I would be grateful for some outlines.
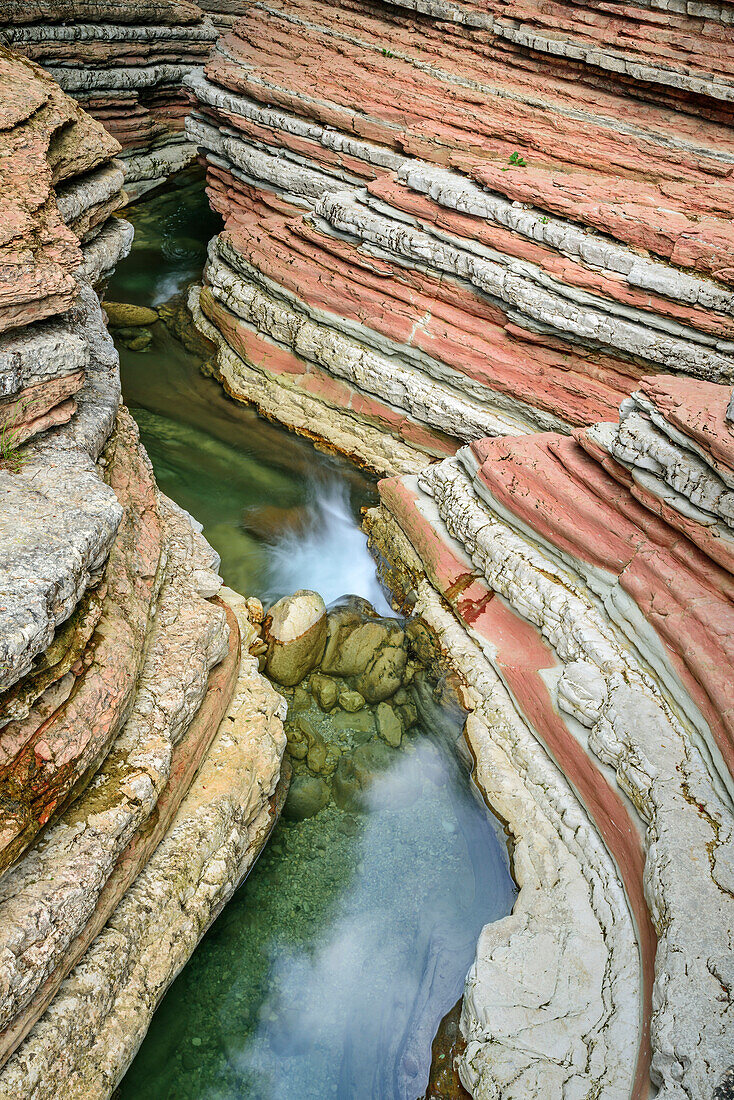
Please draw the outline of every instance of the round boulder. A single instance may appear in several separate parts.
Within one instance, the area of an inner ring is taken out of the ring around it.
[[[283,810],[283,814],[287,821],[302,821],[313,816],[326,806],[330,797],[329,787],[322,779],[307,775],[301,775],[294,778],[291,783]]]
[[[328,712],[336,706],[338,694],[338,686],[335,680],[327,676],[317,672],[313,676],[311,680],[311,690],[313,695],[322,711]]]
[[[264,623],[263,636],[268,645],[266,671],[272,679],[285,686],[292,686],[301,682],[319,663],[325,646],[327,631],[326,607],[321,596],[314,591],[302,590],[278,601],[271,609]]]

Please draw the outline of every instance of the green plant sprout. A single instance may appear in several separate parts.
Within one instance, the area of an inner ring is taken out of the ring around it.
[[[19,473],[24,461],[19,449],[22,442],[20,438],[21,428],[18,422],[20,417],[27,407],[27,401],[19,401],[11,415],[5,422],[0,425],[0,467],[8,470],[13,473]]]

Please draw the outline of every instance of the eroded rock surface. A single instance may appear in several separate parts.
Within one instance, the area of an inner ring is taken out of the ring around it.
[[[263,607],[221,587],[217,558],[190,516],[160,494],[133,421],[120,402],[119,362],[96,290],[130,246],[133,227],[111,215],[123,203],[119,145],[34,63],[0,50],[8,94],[0,111],[4,190],[0,357],[0,497],[0,1067],[0,1095],[7,1097],[109,1096],[124,1075],[161,996],[256,857],[280,807],[275,797],[284,745],[284,705],[247,651],[258,639]]]
[[[190,299],[198,325],[219,344],[218,369],[225,388],[299,431],[320,437],[381,471],[411,471],[479,436],[564,431],[613,417],[642,374],[673,372],[719,383],[732,381],[732,231],[726,208],[732,170],[730,28],[726,5],[653,5],[620,11],[619,20],[593,0],[567,9],[559,4],[364,3],[280,0],[250,6],[217,43],[203,73],[186,77],[199,105],[187,123],[188,134],[207,154],[210,202],[225,218],[225,230],[212,244],[203,290]]]
[[[619,424],[598,424],[570,438],[553,434],[479,441],[421,475],[381,483],[382,507],[370,520],[373,537],[464,675],[475,709],[466,731],[477,758],[478,779],[515,834],[515,871],[522,888],[512,917],[484,929],[465,993],[462,1028],[468,1046],[460,1059],[462,1081],[476,1097],[500,1095],[522,1080],[524,1095],[559,1095],[565,1090],[643,1096],[648,1069],[664,1097],[711,1096],[730,1066],[733,1011],[728,976],[732,919],[732,673],[734,622],[726,499],[734,436],[725,418],[729,390],[709,383],[662,376],[646,378],[622,407]],[[543,896],[527,886],[542,874]],[[528,848],[530,821],[537,830]],[[559,1020],[576,1021],[566,1032]]]
[[[129,0],[120,4],[68,0],[63,3],[18,3],[13,0],[0,2],[0,24],[5,40],[17,51],[41,64],[67,93],[75,99],[119,141],[127,174],[125,187],[129,197],[135,197],[164,182],[169,175],[192,162],[196,149],[183,133],[188,101],[181,83],[185,75],[200,70],[218,32],[201,7],[186,0]]]

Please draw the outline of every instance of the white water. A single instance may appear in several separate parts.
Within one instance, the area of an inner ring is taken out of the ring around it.
[[[304,532],[286,533],[269,546],[268,594],[272,600],[300,589],[309,589],[320,593],[327,605],[344,595],[358,595],[368,600],[379,614],[393,614],[377,578],[374,561],[368,549],[366,537],[351,512],[347,487],[343,482],[335,480],[321,481],[314,479],[309,488],[310,505],[308,526]]]

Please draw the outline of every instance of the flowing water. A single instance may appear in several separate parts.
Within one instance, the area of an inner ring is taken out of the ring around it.
[[[392,764],[375,777],[363,812],[341,809],[333,802],[303,822],[281,820],[249,878],[218,919],[167,994],[120,1089],[120,1100],[379,1100],[415,1100],[426,1091],[432,1039],[441,1019],[459,998],[481,926],[510,912],[515,895],[501,829],[480,803],[451,743],[460,737],[462,716],[438,705],[426,687],[421,722],[391,754]],[[125,398],[139,425],[162,489],[202,522],[206,536],[221,556],[225,583],[268,602],[302,587],[319,590],[328,603],[347,592],[365,596],[381,613],[391,614],[359,524],[359,509],[376,501],[375,485],[353,466],[272,425],[230,399],[199,369],[206,350],[187,350],[160,320],[145,351],[131,351],[119,340]],[[201,274],[206,240],[220,228],[206,205],[200,176],[184,173],[171,189],[134,207],[135,246],[110,283],[108,299],[145,305],[165,303]]]

